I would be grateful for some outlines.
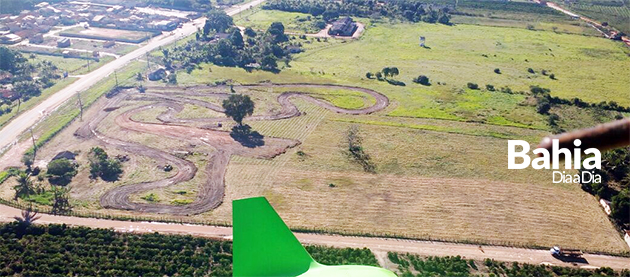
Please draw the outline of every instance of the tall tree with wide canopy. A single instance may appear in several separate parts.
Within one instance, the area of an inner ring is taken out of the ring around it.
[[[222,105],[225,110],[225,114],[232,118],[242,127],[242,122],[245,116],[252,115],[254,110],[254,102],[250,98],[250,97],[246,95],[234,94],[227,99],[223,101],[223,105]]]

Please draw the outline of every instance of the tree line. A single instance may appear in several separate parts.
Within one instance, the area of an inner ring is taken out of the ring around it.
[[[422,276],[445,277],[491,276],[499,277],[524,276],[551,277],[571,276],[594,277],[630,277],[630,271],[626,269],[618,271],[605,267],[594,269],[587,269],[571,267],[540,265],[520,263],[514,262],[510,263],[497,261],[490,259],[486,259],[482,261],[477,261],[470,259],[466,259],[459,256],[435,257],[421,257],[417,255],[409,254],[400,254],[393,252],[388,252],[388,259],[398,266],[399,276],[406,277]]]
[[[368,17],[384,17],[415,22],[424,22],[433,23],[450,24],[450,17],[449,12],[453,9],[449,6],[445,5],[424,3],[419,1],[409,0],[395,0],[380,2],[373,0],[356,0],[336,1],[314,0],[305,1],[297,0],[272,0],[266,2],[262,7],[263,9],[276,10],[305,13],[315,16],[321,16],[324,20],[329,21],[333,20],[343,15],[347,16]]]
[[[0,276],[166,276],[232,276],[232,242],[191,236],[176,235],[118,233],[108,229],[93,229],[85,227],[71,227],[64,225],[36,225],[32,224],[37,218],[37,214],[26,213],[16,222],[0,225]],[[379,266],[375,256],[369,249],[337,248],[318,246],[306,246],[307,251],[318,261],[324,264],[358,264]]]
[[[232,18],[220,10],[213,10],[208,15],[204,27],[196,35],[196,39],[174,49],[164,55],[163,61],[167,68],[179,66],[189,72],[195,69],[199,63],[207,62],[222,66],[235,67],[250,69],[258,68],[269,71],[278,71],[278,61],[283,60],[288,63],[290,59],[289,39],[281,22],[273,22],[266,31],[257,32],[250,28],[246,29],[243,35],[239,29],[235,27]]]

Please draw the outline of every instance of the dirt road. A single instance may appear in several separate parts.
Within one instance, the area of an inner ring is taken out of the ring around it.
[[[101,144],[119,149],[126,152],[151,158],[161,164],[168,164],[177,169],[177,173],[168,178],[152,182],[146,182],[121,186],[111,189],[101,196],[100,200],[102,207],[152,213],[183,215],[199,214],[214,209],[222,203],[225,189],[224,178],[228,163],[232,155],[261,159],[271,159],[300,144],[300,141],[285,138],[265,137],[257,133],[240,133],[215,130],[211,128],[200,128],[184,125],[193,122],[213,123],[230,120],[226,117],[185,119],[173,116],[182,110],[184,104],[200,106],[220,113],[224,112],[223,108],[215,104],[190,97],[198,96],[227,98],[230,94],[209,92],[207,86],[200,87],[174,88],[150,87],[142,94],[135,90],[123,91],[112,97],[104,107],[100,107],[97,115],[88,120],[75,132],[75,136],[84,139],[95,139]],[[196,198],[192,203],[184,205],[175,205],[131,202],[130,196],[154,189],[163,188],[191,180],[197,172],[197,168],[192,162],[162,150],[108,136],[97,130],[100,122],[127,100],[155,101],[153,103],[130,109],[114,118],[117,125],[126,130],[166,137],[187,142],[194,145],[208,145],[217,151],[209,153],[206,178],[202,183]],[[245,85],[249,88],[260,87],[273,87],[290,88],[295,90],[278,94],[277,101],[281,106],[280,110],[272,114],[254,116],[246,118],[247,121],[280,120],[298,116],[302,113],[290,100],[294,98],[300,98],[322,107],[339,113],[352,114],[369,114],[383,109],[389,105],[389,98],[375,91],[363,88],[347,86],[311,84],[264,84],[262,85]],[[366,108],[354,110],[343,109],[299,91],[301,88],[344,89],[362,92],[375,98],[375,104]],[[138,122],[132,119],[132,115],[156,107],[164,107],[168,109],[157,116],[161,123]],[[222,92],[228,88],[219,88]]]
[[[378,255],[382,255],[389,251],[406,252],[426,256],[454,256],[459,255],[469,259],[483,260],[487,258],[509,262],[515,261],[524,263],[537,264],[545,263],[563,266],[573,266],[572,264],[562,262],[552,257],[547,250],[535,250],[519,248],[488,246],[483,246],[480,251],[479,245],[444,243],[438,242],[392,239],[361,237],[300,233],[296,233],[297,238],[303,243],[338,247],[369,248]],[[141,233],[156,232],[167,234],[182,234],[222,239],[231,239],[232,229],[228,227],[160,223],[150,222],[134,222],[58,216],[43,214],[41,218],[37,223],[44,224],[54,223],[97,228],[109,228],[122,232],[137,232]],[[603,255],[585,254],[584,257],[589,264],[577,264],[581,267],[610,267],[614,269],[630,269],[630,258],[617,257]],[[0,204],[0,222],[14,221],[13,216],[20,216],[20,211]]]

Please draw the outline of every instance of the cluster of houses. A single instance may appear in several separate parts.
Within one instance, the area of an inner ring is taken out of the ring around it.
[[[4,14],[0,16],[0,44],[14,44],[26,39],[35,44],[43,42],[43,34],[47,33],[55,26],[60,25],[69,26],[81,23],[96,27],[143,31],[169,31],[173,30],[183,23],[202,16],[196,12],[172,12],[151,8],[144,8],[126,7],[118,5],[111,5],[72,1],[52,4],[45,2],[38,3],[33,10],[23,11],[17,15]]]

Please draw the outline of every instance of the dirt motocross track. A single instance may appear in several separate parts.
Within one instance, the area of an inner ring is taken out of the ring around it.
[[[100,144],[134,154],[148,157],[164,164],[169,164],[178,169],[176,174],[163,180],[125,185],[111,189],[101,196],[100,200],[102,207],[143,212],[182,215],[198,214],[214,209],[222,203],[225,189],[224,178],[229,160],[232,155],[263,159],[271,159],[300,144],[300,141],[282,138],[268,137],[234,136],[229,132],[211,129],[219,122],[232,120],[226,117],[183,119],[173,116],[182,111],[184,103],[199,106],[221,113],[225,112],[222,107],[212,103],[187,97],[216,97],[224,100],[231,94],[225,93],[207,92],[208,86],[183,88],[153,87],[148,88],[145,93],[122,91],[111,98],[107,105],[75,132],[75,136],[85,139],[96,139]],[[99,123],[126,100],[156,101],[154,103],[133,108],[117,116],[114,122],[123,129],[171,138],[195,144],[206,144],[217,150],[210,155],[206,168],[207,178],[201,185],[196,200],[186,205],[149,204],[130,201],[130,195],[154,189],[164,188],[182,182],[191,180],[198,170],[194,163],[158,149],[108,136],[96,130]],[[314,104],[335,112],[349,114],[369,114],[383,109],[389,105],[389,98],[378,92],[363,88],[333,85],[299,84],[263,84],[234,86],[234,88],[278,87],[296,90],[282,93],[276,98],[281,107],[279,112],[272,114],[248,117],[247,121],[260,120],[279,120],[300,116],[300,111],[290,100],[294,98],[302,98]],[[368,94],[376,99],[376,104],[363,109],[350,110],[337,107],[299,91],[300,88],[343,89],[357,91]],[[131,117],[135,114],[156,107],[167,107],[166,111],[156,117],[162,123],[153,123],[134,121]],[[208,123],[208,127],[200,128],[185,125],[192,123]]]

